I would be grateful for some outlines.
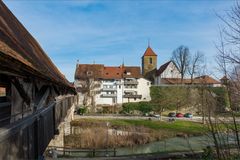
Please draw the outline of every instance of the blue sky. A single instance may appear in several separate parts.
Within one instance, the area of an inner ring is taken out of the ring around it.
[[[172,51],[181,45],[185,45],[189,47],[191,52],[202,51],[206,56],[209,72],[215,73],[215,60],[216,50],[214,45],[218,40],[219,25],[221,25],[221,20],[217,18],[216,13],[222,15],[229,10],[235,1],[227,0],[184,0],[164,0],[160,1],[154,0],[150,1],[140,0],[133,0],[111,1],[105,0],[99,1],[55,0],[4,0],[6,5],[36,39],[48,55],[60,70],[70,81],[74,81],[74,75],[77,59],[82,63],[99,63],[107,65],[120,65],[124,59],[125,65],[141,65],[141,57],[145,50],[148,44],[148,39],[150,39],[150,44],[152,48],[158,55],[158,66],[168,61],[171,57]]]

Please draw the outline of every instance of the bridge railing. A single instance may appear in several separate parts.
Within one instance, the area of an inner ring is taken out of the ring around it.
[[[107,156],[116,157],[116,156],[117,151],[116,148],[108,149],[94,149],[96,148],[90,149],[75,149],[66,147],[62,147],[48,146],[49,147],[45,150],[47,151],[46,153],[47,155],[45,156],[55,158],[57,156],[59,156],[64,157],[64,156],[73,158],[74,157],[79,157],[77,158],[84,157],[109,157]]]
[[[0,151],[1,149],[0,159],[35,159],[39,158],[38,156],[43,154],[48,145],[50,141],[53,137],[57,130],[58,125],[61,123],[67,114],[69,109],[75,104],[76,104],[77,100],[76,96],[65,96],[59,99],[50,105],[45,107],[43,107],[32,114],[10,124],[0,128]]]

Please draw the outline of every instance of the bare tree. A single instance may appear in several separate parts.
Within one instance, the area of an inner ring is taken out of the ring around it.
[[[204,54],[198,51],[192,56],[192,57],[189,64],[188,68],[188,72],[191,78],[191,83],[193,83],[193,79],[195,74],[199,73],[200,69],[201,71],[201,66],[203,66],[204,58]]]
[[[95,78],[87,78],[83,80],[79,80],[78,83],[79,83],[76,88],[78,89],[76,90],[80,93],[83,98],[83,106],[89,106],[90,104],[91,108],[91,112],[95,112],[96,108],[95,103],[95,98],[96,94],[98,94],[100,86],[100,82],[99,81],[94,79]]]
[[[183,78],[185,77],[189,64],[190,60],[190,55],[189,48],[185,46],[181,45],[181,46],[177,48],[177,49],[173,51],[172,56],[172,61],[174,61],[178,68],[180,72],[181,76],[181,82],[183,82]]]

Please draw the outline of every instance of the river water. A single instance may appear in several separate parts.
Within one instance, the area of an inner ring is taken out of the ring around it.
[[[165,140],[154,142],[152,142],[147,144],[130,147],[117,148],[116,151],[117,151],[116,154],[118,156],[126,155],[145,154],[153,153],[166,152],[188,151],[198,151],[202,150],[207,147],[205,146],[212,145],[210,138],[206,136],[198,136],[196,137],[188,137],[190,138],[178,137],[170,138]]]
[[[116,156],[124,156],[142,154],[149,154],[165,152],[169,152],[190,151],[201,151],[209,145],[213,145],[212,140],[207,136],[196,136],[192,137],[187,137],[189,138],[179,137],[169,138],[164,140],[153,142],[147,144],[137,145],[132,147],[128,147],[116,148]],[[110,148],[106,149],[102,149],[98,153],[96,149],[95,157],[103,157],[107,155],[110,156],[114,156],[113,148]],[[71,156],[78,157],[88,157],[92,155],[91,151],[88,152],[73,152],[72,151]],[[60,156],[62,153],[58,152]]]

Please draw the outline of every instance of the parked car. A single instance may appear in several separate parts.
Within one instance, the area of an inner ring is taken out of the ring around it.
[[[174,112],[170,112],[168,115],[168,117],[176,117],[176,113]]]
[[[190,113],[186,113],[185,115],[184,113],[184,117],[188,118],[192,118],[194,116]]]
[[[180,118],[184,117],[184,114],[180,113],[178,113],[177,112],[176,117]]]
[[[160,118],[160,115],[158,114],[152,115],[156,118]]]

